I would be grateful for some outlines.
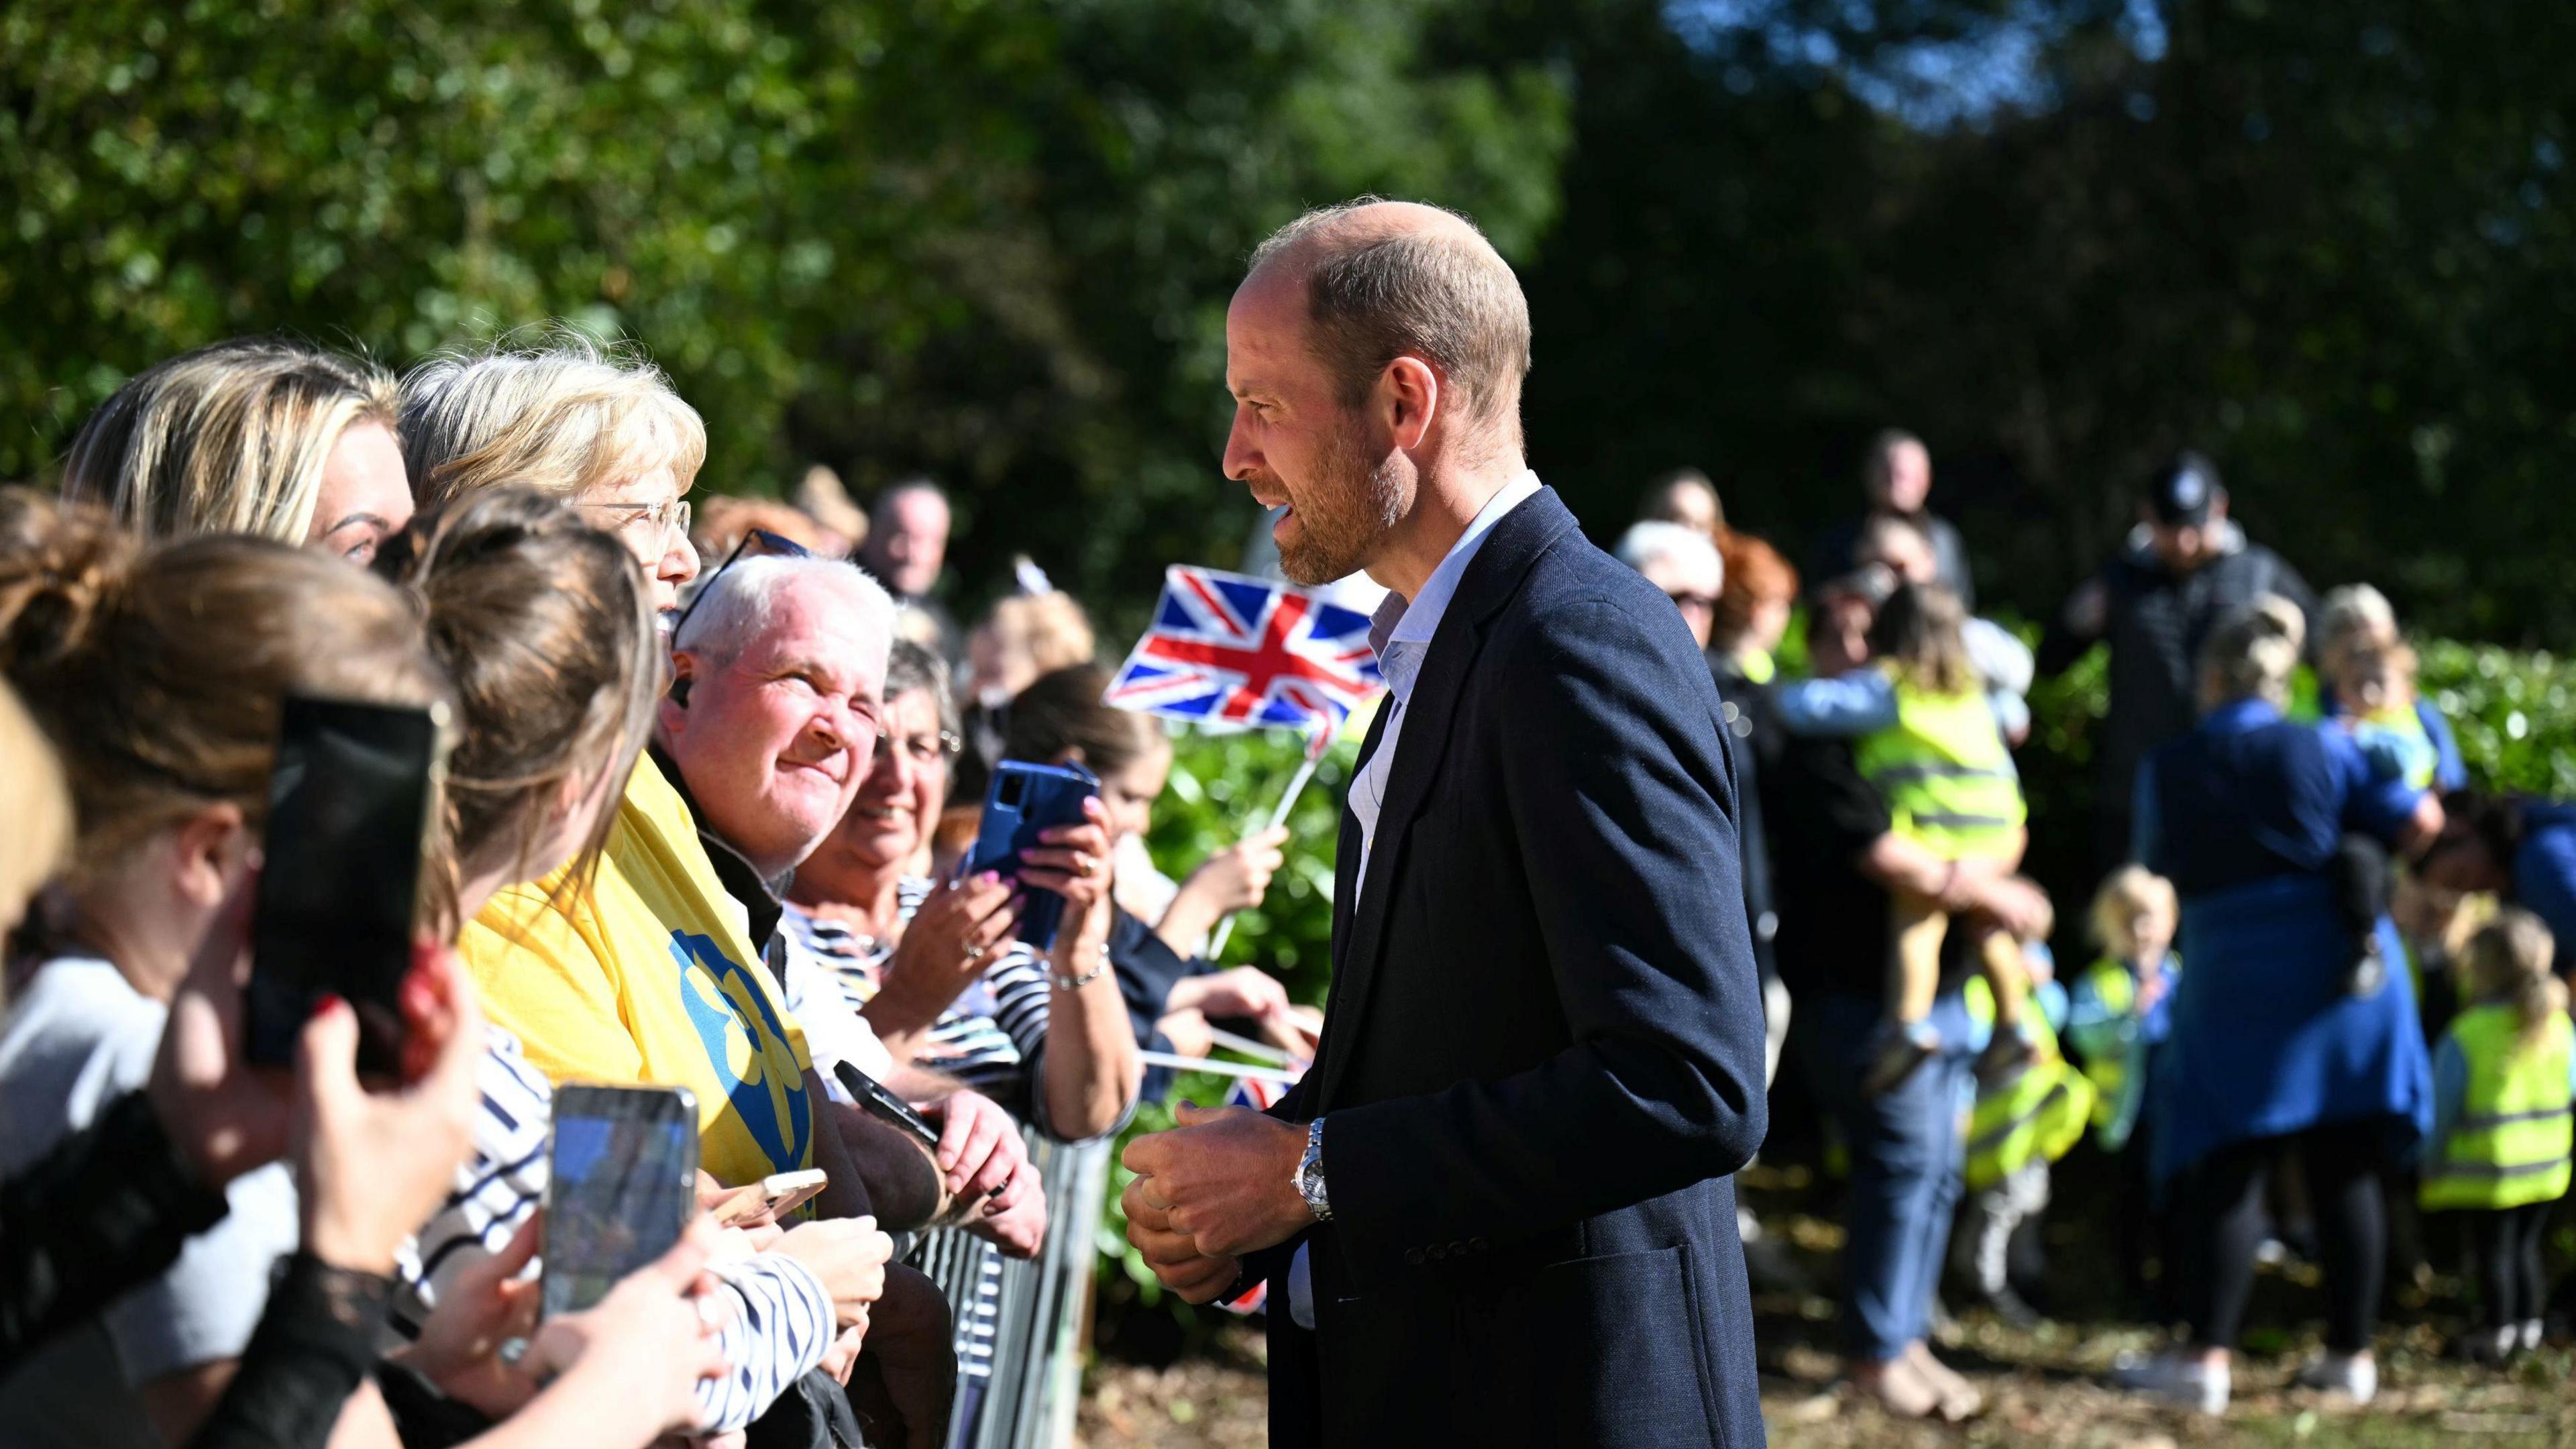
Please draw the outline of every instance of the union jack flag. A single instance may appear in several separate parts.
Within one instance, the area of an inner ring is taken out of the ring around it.
[[[1329,741],[1351,711],[1374,699],[1386,686],[1367,636],[1369,617],[1284,584],[1205,568],[1169,567],[1153,622],[1110,684],[1104,700],[1114,706],[1197,722],[1305,729],[1319,741]]]

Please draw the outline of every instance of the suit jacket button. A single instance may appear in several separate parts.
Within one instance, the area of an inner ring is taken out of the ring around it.
[[[1448,1255],[1447,1250],[1441,1245],[1436,1243],[1428,1246],[1427,1251],[1428,1257],[1435,1262],[1445,1260]]]
[[[1413,1266],[1420,1266],[1425,1260],[1423,1250],[1419,1247],[1405,1249],[1404,1259],[1407,1264]]]
[[[1482,1253],[1489,1251],[1490,1245],[1487,1239],[1480,1236],[1470,1240],[1470,1245],[1475,1252]]]
[[[1463,1241],[1454,1241],[1449,1246],[1449,1251],[1452,1256],[1463,1258],[1469,1254],[1469,1244]]]

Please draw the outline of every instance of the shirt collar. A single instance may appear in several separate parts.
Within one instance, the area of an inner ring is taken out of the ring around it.
[[[1526,469],[1494,494],[1471,521],[1412,601],[1391,592],[1380,604],[1372,617],[1369,639],[1382,658],[1391,644],[1427,644],[1434,636],[1461,579],[1491,530],[1511,511],[1536,493],[1541,483],[1534,471]]]

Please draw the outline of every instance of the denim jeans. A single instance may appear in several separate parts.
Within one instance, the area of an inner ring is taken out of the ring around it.
[[[1961,997],[1953,990],[1937,998],[1930,1019],[1940,1031],[1944,1047],[1894,1089],[1873,1099],[1861,1092],[1885,1014],[1880,998],[1835,993],[1799,1003],[1807,1068],[1816,1099],[1838,1126],[1850,1155],[1843,1265],[1842,1334],[1849,1357],[1885,1362],[1928,1333],[1932,1303],[1962,1186],[1963,1148],[1959,1120],[1968,1103],[1970,1071],[1969,1023]]]

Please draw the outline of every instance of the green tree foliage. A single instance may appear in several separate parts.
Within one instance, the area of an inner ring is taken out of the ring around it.
[[[1477,214],[1503,247],[1525,255],[1552,214],[1568,109],[1562,81],[1539,63],[1449,64],[1422,49],[1443,8],[1432,1],[862,0],[858,3],[332,0],[31,0],[0,13],[0,173],[10,177],[0,267],[0,478],[43,474],[86,412],[133,371],[177,350],[236,333],[286,328],[393,360],[552,317],[641,339],[710,422],[709,487],[760,492],[820,458],[862,489],[916,468],[950,481],[991,562],[1016,545],[1093,593],[1149,578],[1173,557],[1231,559],[1251,512],[1214,466],[1223,424],[1221,309],[1252,243],[1306,205],[1373,189],[1445,201]]]
[[[1735,522],[1800,546],[1857,506],[1857,458],[1870,432],[1894,422],[1925,433],[1941,470],[1935,503],[1964,524],[1985,593],[2042,618],[2127,527],[2145,470],[2186,443],[2218,458],[2249,527],[2321,582],[2371,578],[2427,629],[2561,646],[2576,629],[2576,596],[2556,581],[2576,528],[2555,501],[2576,462],[2576,371],[2563,340],[2576,305],[2576,209],[2567,204],[2576,9],[2546,5],[2298,4],[2272,0],[1931,0],[1853,4],[1840,0],[1496,0],[1459,42],[1473,55],[1554,55],[1575,79],[1575,134],[1561,214],[1527,276],[1541,340],[1528,408],[1536,463],[1601,534],[1626,517],[1651,473],[1693,463],[1717,476]]]

